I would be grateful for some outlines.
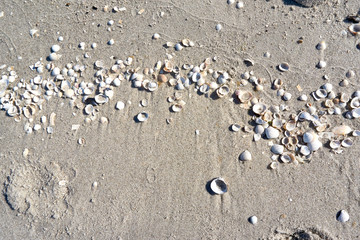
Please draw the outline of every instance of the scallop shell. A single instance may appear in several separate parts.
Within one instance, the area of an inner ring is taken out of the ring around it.
[[[342,126],[337,126],[332,129],[332,132],[336,135],[345,135],[349,134],[352,130],[349,126],[345,125],[340,125]]]
[[[223,194],[227,192],[227,186],[224,179],[220,177],[213,179],[210,184],[210,188],[215,194],[219,194],[219,195]]]
[[[145,112],[142,112],[138,114],[137,117],[136,117],[139,122],[143,122],[147,120],[149,118],[149,114]]]
[[[248,161],[252,160],[252,156],[250,152],[247,150],[244,151],[240,154],[239,159],[242,161]]]
[[[278,69],[283,72],[289,71],[290,67],[288,63],[285,62],[281,63],[279,66],[278,64]]]
[[[283,145],[275,144],[273,146],[272,144],[270,151],[271,149],[271,152],[275,154],[280,155],[284,152],[284,147]]]
[[[253,105],[252,110],[255,114],[260,115],[262,115],[265,111],[267,107],[266,105],[261,103],[256,103],[258,104]]]
[[[278,138],[280,134],[279,130],[276,130],[278,129],[271,127],[269,127],[265,129],[265,134],[268,139],[273,139]]]
[[[225,96],[230,92],[230,88],[226,85],[224,85],[220,87],[216,90],[216,92],[218,96],[219,97],[221,98]]]
[[[360,35],[360,24],[353,24],[349,26],[349,31],[354,35]]]

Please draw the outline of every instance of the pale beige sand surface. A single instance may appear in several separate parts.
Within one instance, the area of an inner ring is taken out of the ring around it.
[[[125,81],[115,90],[115,96],[109,103],[100,107],[98,119],[88,124],[82,111],[71,107],[68,99],[53,97],[35,118],[38,123],[41,116],[56,112],[56,123],[53,134],[47,134],[45,129],[27,135],[24,130],[25,120],[18,124],[3,111],[0,115],[0,180],[3,194],[0,201],[0,239],[360,239],[359,220],[360,181],[359,142],[356,138],[354,146],[337,155],[325,147],[316,152],[311,161],[304,164],[281,164],[277,170],[268,170],[271,155],[267,140],[252,142],[252,133],[230,131],[229,126],[234,123],[249,127],[251,118],[247,111],[229,100],[231,96],[219,99],[197,95],[193,85],[182,93],[186,106],[180,113],[172,113],[166,99],[176,91],[164,83],[153,93],[132,88],[130,81]],[[322,5],[315,8],[303,8],[291,1],[244,1],[244,8],[236,9],[235,4],[228,5],[225,0],[216,1],[70,1],[67,7],[64,1],[18,1],[2,0],[0,10],[5,12],[0,19],[0,65],[14,66],[19,78],[30,79],[37,74],[28,67],[41,58],[45,61],[53,44],[60,44],[62,57],[56,64],[63,67],[68,62],[83,64],[88,67],[82,79],[93,80],[93,62],[101,58],[109,68],[115,62],[110,56],[121,59],[134,55],[134,67],[153,67],[157,61],[166,59],[166,53],[174,53],[174,49],[162,46],[168,41],[177,42],[186,37],[195,42],[195,46],[175,53],[173,61],[180,66],[184,63],[199,64],[207,57],[217,57],[210,67],[232,72],[233,78],[238,80],[242,72],[253,70],[257,76],[266,79],[263,93],[254,93],[268,104],[286,104],[294,114],[304,108],[304,103],[295,99],[303,93],[308,94],[327,82],[332,83],[338,92],[342,91],[350,94],[358,89],[360,52],[355,46],[360,40],[346,31],[350,24],[343,21],[347,15],[356,13],[360,6],[356,0],[340,1],[336,4]],[[223,195],[210,195],[206,188],[209,181],[221,175],[228,184],[228,192]],[[289,102],[282,101],[271,88],[271,81],[277,78],[283,79],[285,89],[294,96]],[[341,116],[330,116],[329,123],[333,126],[345,123],[355,129],[359,128],[359,120],[348,120]],[[340,87],[339,83],[350,69],[357,74],[348,87]],[[336,222],[336,213],[342,209],[349,211],[350,219],[347,223]],[[126,7],[126,11],[114,13],[101,11],[104,5]],[[138,123],[133,119],[140,111],[147,111],[150,116],[146,122]],[[253,160],[248,162],[239,162],[239,154],[245,150],[251,151]],[[289,62],[291,70],[282,74],[275,67],[282,62]],[[314,46],[323,39],[329,45],[322,55]],[[127,104],[122,111],[114,110],[115,103],[120,100]],[[322,57],[327,63],[327,68],[319,69],[315,66]],[[243,62],[246,57],[255,61],[255,66],[247,67]],[[248,218],[255,214],[259,220],[256,225],[249,224]],[[31,38],[29,29],[38,29],[39,36]],[[140,108],[139,101],[147,98],[149,106]],[[108,32],[107,22],[112,19],[116,22]],[[77,48],[80,42],[86,42],[86,51]],[[108,124],[98,122],[101,116],[108,117]],[[161,39],[152,40],[153,33],[160,33]],[[84,138],[86,142],[82,147],[78,143],[78,138]],[[219,22],[223,27],[218,33],[214,28]],[[75,132],[70,128],[75,124],[82,125]],[[99,44],[96,49],[89,48],[92,42]],[[22,156],[24,149],[30,149],[27,157]],[[116,42],[111,46],[106,44],[111,38]],[[63,36],[64,42],[57,43],[58,36]],[[264,58],[264,52],[270,52],[271,58]],[[170,125],[165,122],[168,118],[174,119]],[[85,52],[89,52],[90,58],[83,58]],[[142,15],[136,13],[141,9],[146,9]],[[302,86],[303,92],[298,92],[297,85]],[[310,96],[309,101],[320,107]],[[323,80],[324,75],[330,76],[328,80]]]

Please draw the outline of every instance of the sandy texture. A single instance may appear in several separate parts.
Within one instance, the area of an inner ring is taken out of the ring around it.
[[[197,94],[192,87],[182,92],[186,106],[180,114],[169,111],[171,105],[165,100],[176,91],[163,83],[155,93],[133,89],[129,81],[123,81],[109,104],[99,107],[99,118],[87,125],[82,110],[70,107],[68,99],[53,97],[36,117],[34,122],[39,122],[41,116],[56,112],[56,123],[53,134],[47,134],[45,129],[28,135],[24,131],[25,119],[20,124],[1,112],[0,117],[0,179],[3,195],[0,202],[0,239],[359,239],[360,166],[358,141],[341,155],[334,155],[326,146],[317,152],[308,164],[281,164],[277,170],[268,170],[271,155],[267,139],[253,142],[251,133],[229,131],[229,126],[234,123],[250,127],[251,116],[239,104],[229,101],[230,97],[216,99]],[[291,1],[244,1],[244,8],[236,9],[235,4],[229,5],[224,1],[68,1],[68,6],[62,1],[18,1],[2,0],[0,4],[0,11],[4,11],[4,17],[0,18],[0,64],[13,65],[20,78],[29,79],[37,74],[28,67],[41,58],[45,59],[60,35],[65,39],[60,44],[62,57],[56,64],[60,66],[76,61],[87,66],[83,79],[93,80],[93,62],[101,58],[110,67],[115,61],[109,57],[124,59],[129,56],[134,56],[134,67],[153,67],[158,60],[164,60],[167,53],[175,53],[174,49],[162,46],[168,41],[177,42],[186,37],[195,42],[195,46],[176,53],[173,60],[180,67],[183,63],[200,64],[205,58],[217,56],[217,61],[211,64],[213,68],[227,70],[237,80],[244,71],[253,70],[256,75],[265,79],[264,92],[254,93],[268,104],[285,104],[270,87],[274,78],[281,78],[287,91],[292,93],[288,114],[295,113],[305,107],[295,98],[303,93],[308,94],[326,82],[332,83],[337,90],[351,94],[359,85],[359,51],[355,46],[360,40],[345,31],[350,24],[343,21],[347,15],[357,13],[359,5],[357,0],[322,5],[314,8],[303,8]],[[207,189],[210,180],[220,176],[227,180],[229,191],[223,195],[210,195]],[[348,120],[340,115],[331,117],[329,123],[333,126],[344,122],[354,129],[360,128],[358,120]],[[351,68],[357,75],[351,79],[349,87],[339,87],[338,83]],[[336,213],[343,208],[350,213],[350,221],[343,223],[336,221]],[[126,7],[126,11],[114,13],[101,11],[104,5]],[[245,163],[239,162],[239,154],[246,149],[252,153],[253,160]],[[147,111],[150,116],[146,122],[138,123],[133,119],[140,111]],[[314,46],[323,39],[329,45],[322,55]],[[275,67],[282,62],[289,62],[290,72],[282,73]],[[118,100],[125,101],[125,109],[119,111],[113,108]],[[327,63],[327,68],[319,70],[316,66],[323,57]],[[247,219],[254,214],[260,221],[252,226]],[[252,59],[256,65],[248,67],[242,62],[246,58]],[[38,29],[39,36],[31,38],[29,29]],[[149,107],[138,106],[141,99],[148,99]],[[108,31],[107,21],[114,19],[113,31]],[[77,48],[80,42],[86,42],[86,51]],[[108,117],[108,123],[99,123],[100,116]],[[151,38],[156,31],[161,37],[158,41]],[[87,142],[82,146],[76,141],[82,137]],[[75,131],[71,130],[73,123],[82,125]],[[90,49],[91,42],[97,42],[98,48]],[[116,40],[113,46],[106,45],[109,39]],[[216,32],[215,27],[219,22],[223,29]],[[271,58],[264,58],[264,52],[270,52]],[[84,52],[89,52],[90,58],[83,58]],[[168,118],[174,119],[170,125],[165,122]],[[141,8],[146,10],[140,15],[136,14]],[[302,86],[303,92],[298,92],[297,85]],[[324,75],[329,76],[329,80],[323,80]],[[235,83],[230,90],[237,89]]]

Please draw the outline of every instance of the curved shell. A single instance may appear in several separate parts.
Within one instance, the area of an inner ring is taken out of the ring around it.
[[[279,130],[275,129],[277,128],[271,127],[269,127],[265,129],[265,133],[267,138],[270,139],[274,139],[278,137],[279,137],[280,133]]]
[[[284,153],[280,156],[280,160],[284,163],[290,163],[296,160],[295,156],[294,155],[294,154],[287,152],[289,153]]]
[[[296,121],[294,120],[288,120],[290,121],[286,122],[284,126],[285,130],[291,131],[295,129],[296,127]]]
[[[156,91],[158,88],[158,84],[155,82],[149,82],[147,85],[147,90],[151,92]]]
[[[275,144],[273,146],[272,144],[271,151],[271,152],[275,154],[280,155],[284,152],[284,147],[283,145]]]
[[[250,152],[247,150],[244,151],[240,154],[239,159],[242,161],[248,161],[252,160],[252,156]]]
[[[222,86],[216,90],[216,92],[218,96],[219,98],[220,96],[220,98],[225,96],[230,92],[230,88],[226,85],[224,85]]]
[[[318,140],[314,140],[314,141],[308,143],[307,145],[309,149],[311,152],[316,151],[322,147],[322,143]]]
[[[332,129],[332,132],[336,135],[345,135],[349,134],[352,130],[349,126],[345,125],[340,125],[342,126],[337,126]]]
[[[350,103],[350,107],[352,108],[356,108],[360,107],[360,99],[359,97],[355,97],[351,99]]]
[[[321,98],[325,98],[327,95],[328,94],[326,90],[322,88],[317,90],[316,89],[315,93],[317,97],[321,99]]]
[[[84,113],[88,115],[92,114],[94,111],[94,106],[90,104],[89,104],[87,105],[86,105],[84,109]]]
[[[173,71],[174,65],[171,61],[167,60],[165,60],[163,69],[164,71],[169,73]]]
[[[203,93],[204,94],[208,92],[210,88],[209,85],[205,84],[201,85],[199,89],[200,93]]]
[[[360,116],[360,108],[356,108],[352,110],[351,113],[352,117],[355,118],[359,118]]]
[[[0,97],[3,97],[5,94],[5,92],[9,84],[9,81],[6,79],[1,79],[0,82]]]
[[[20,110],[18,106],[11,106],[7,109],[6,113],[8,116],[13,117],[14,117],[20,114]]]
[[[353,144],[353,140],[349,138],[344,139],[341,143],[341,147],[342,146],[346,148],[351,147]]]
[[[300,152],[301,154],[305,156],[309,156],[307,155],[311,154],[311,152],[309,148],[307,146],[303,145],[302,147],[301,145]]]
[[[360,24],[353,24],[349,26],[349,31],[354,35],[360,35]]]
[[[149,114],[145,112],[142,112],[138,114],[137,117],[136,117],[139,122],[143,122],[147,120],[149,118]]]
[[[252,110],[255,114],[260,115],[262,115],[265,111],[267,109],[266,105],[261,103],[256,103],[258,104],[253,105]]]
[[[109,100],[109,99],[106,95],[100,94],[99,94],[95,96],[95,102],[99,104],[103,104],[108,102]]]
[[[288,63],[284,62],[282,63],[279,65],[278,64],[278,69],[283,72],[289,71],[290,67],[290,65]]]
[[[253,94],[252,93],[248,91],[236,90],[235,93],[242,104],[243,103],[250,101],[253,97]]]
[[[276,79],[274,80],[272,85],[273,89],[277,90],[278,89],[283,85],[283,81],[280,79]]]
[[[183,108],[183,106],[179,104],[175,104],[171,106],[171,110],[174,112],[180,112]]]
[[[313,141],[314,140],[316,140],[315,134],[314,134],[311,132],[305,132],[303,135],[303,140],[305,143],[309,143]]]
[[[223,178],[219,177],[214,179],[213,179],[210,184],[210,188],[215,194],[219,194],[219,195],[223,194],[227,192],[227,186]]]
[[[238,124],[232,124],[231,126],[231,130],[235,132],[238,132],[241,128],[242,127]]]

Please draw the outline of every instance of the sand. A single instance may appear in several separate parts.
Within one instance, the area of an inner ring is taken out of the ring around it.
[[[358,141],[342,154],[335,154],[325,147],[316,152],[310,162],[303,164],[281,164],[277,170],[268,170],[271,155],[267,140],[252,142],[252,133],[230,131],[229,126],[234,123],[250,126],[251,117],[245,109],[230,101],[230,97],[215,99],[198,94],[192,89],[183,91],[184,110],[179,113],[169,111],[170,105],[166,100],[175,90],[163,84],[153,93],[132,88],[130,82],[123,81],[109,104],[101,106],[98,120],[85,124],[83,111],[71,107],[68,99],[53,97],[34,120],[38,123],[41,116],[56,112],[56,123],[53,134],[47,134],[45,129],[28,135],[24,130],[25,119],[19,124],[2,111],[0,115],[0,171],[3,193],[0,203],[0,239],[360,239],[359,218],[360,182]],[[175,53],[174,62],[180,66],[184,63],[200,64],[207,57],[217,57],[217,61],[211,64],[214,69],[227,69],[236,79],[245,71],[254,71],[257,76],[266,79],[263,93],[256,93],[269,104],[287,104],[290,111],[299,111],[305,104],[295,99],[302,94],[308,94],[326,82],[332,83],[337,90],[350,93],[356,90],[359,80],[359,51],[355,46],[360,40],[346,31],[350,24],[344,21],[347,15],[357,13],[360,4],[355,0],[343,1],[306,8],[289,0],[244,1],[244,8],[239,9],[223,1],[15,1],[5,0],[0,2],[0,12],[4,10],[4,16],[0,18],[0,65],[14,66],[19,78],[30,79],[37,74],[28,67],[49,54],[52,44],[60,44],[62,57],[56,64],[60,66],[78,61],[88,67],[83,79],[93,79],[93,62],[100,59],[109,66],[117,59],[133,56],[135,67],[151,67],[175,50],[163,46],[167,41],[176,42],[187,37],[195,42],[195,46]],[[228,184],[228,192],[223,195],[211,195],[208,190],[209,180],[222,176]],[[286,90],[293,95],[291,101],[284,103],[271,88],[271,80],[282,78]],[[360,128],[357,120],[348,120],[341,116],[331,116],[330,124],[334,126],[344,122],[354,129]],[[348,70],[354,70],[356,74],[347,88],[338,85]],[[336,221],[336,213],[343,209],[349,212],[350,220],[344,224]],[[143,123],[134,122],[134,117],[141,111],[148,111],[150,118]],[[245,150],[250,150],[253,160],[240,163],[239,154]],[[111,10],[115,6],[126,7],[126,11],[114,13],[100,10],[107,4]],[[323,39],[329,45],[322,55],[314,46]],[[288,62],[291,70],[282,74],[276,67],[282,62]],[[121,100],[126,104],[124,110],[115,110],[114,105]],[[322,69],[315,67],[322,57],[328,65]],[[242,61],[248,57],[256,63],[248,68]],[[254,215],[258,217],[258,223],[252,226],[247,219]],[[138,102],[146,98],[150,105],[142,108]],[[108,31],[107,21],[115,20],[112,31]],[[30,29],[38,29],[38,37],[29,35]],[[85,51],[78,48],[80,42],[86,42]],[[108,123],[99,123],[99,117],[107,117]],[[71,128],[75,124],[80,124],[80,128],[74,132]],[[159,33],[160,39],[152,40],[153,33]],[[99,44],[96,49],[89,48],[92,42]],[[84,145],[77,144],[80,137],[85,139]],[[114,39],[114,46],[106,45],[110,39]],[[220,31],[214,30],[217,24],[223,25]],[[63,36],[64,42],[57,43],[58,36]],[[264,52],[270,52],[271,58],[264,58]],[[90,58],[83,58],[84,52],[89,52]],[[168,118],[174,119],[170,124],[165,123]],[[304,91],[298,92],[297,85],[301,86]],[[141,9],[146,10],[140,15],[136,13]]]

